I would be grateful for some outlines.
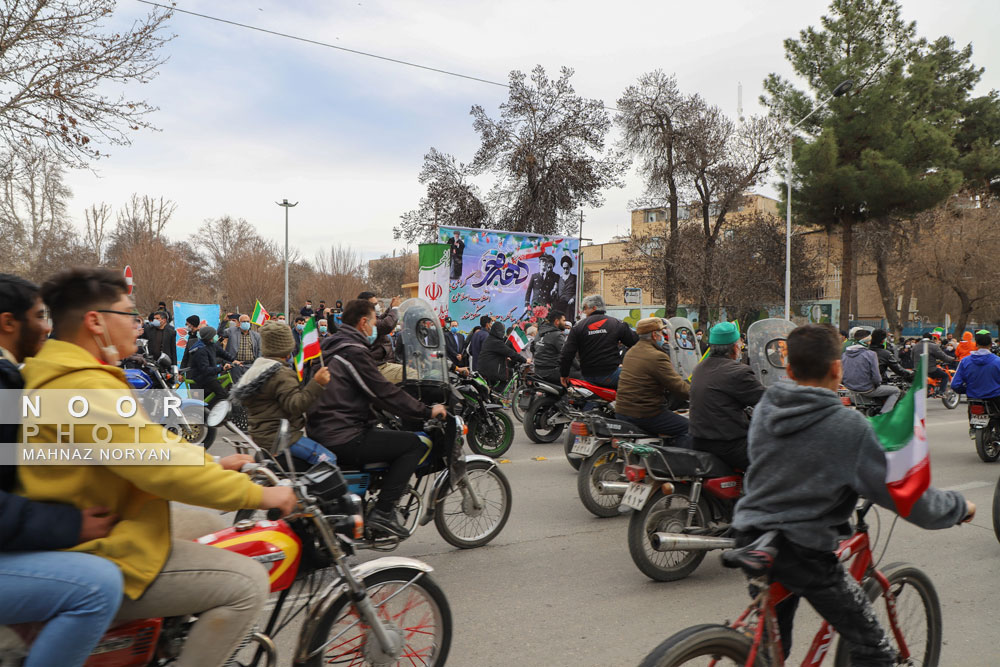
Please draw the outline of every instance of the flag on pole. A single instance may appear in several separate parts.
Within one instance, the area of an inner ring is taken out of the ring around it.
[[[314,318],[307,318],[306,323],[301,335],[299,350],[295,358],[295,367],[300,381],[302,380],[304,371],[305,363],[312,359],[319,358],[321,355],[319,336]]]
[[[519,327],[514,327],[510,335],[507,340],[511,343],[515,350],[519,353],[527,347],[528,343],[528,338],[524,330]]]
[[[251,322],[259,326],[263,324],[270,319],[270,315],[263,307],[259,300],[257,299],[255,307],[251,316]]]
[[[886,461],[886,484],[900,516],[909,516],[913,506],[930,485],[930,471],[929,452],[925,428],[928,356],[926,352],[920,356],[914,375],[914,381],[909,391],[898,402],[891,412],[869,418],[876,435],[885,451]]]

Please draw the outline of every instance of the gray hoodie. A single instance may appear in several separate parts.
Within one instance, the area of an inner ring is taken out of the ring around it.
[[[842,356],[843,374],[842,383],[850,390],[860,392],[871,391],[880,385],[882,380],[878,365],[878,359],[876,353],[861,344],[855,344],[848,347]]]
[[[751,462],[745,480],[745,496],[737,503],[733,524],[738,531],[779,529],[786,538],[804,547],[824,551],[834,550],[844,533],[860,495],[895,512],[895,505],[886,486],[886,461],[884,452],[864,416],[843,406],[836,393],[823,388],[799,386],[786,380],[769,387],[755,409],[749,433],[748,454]],[[906,520],[927,529],[939,529],[954,526],[965,516],[966,504],[961,494],[930,487],[915,504]]]

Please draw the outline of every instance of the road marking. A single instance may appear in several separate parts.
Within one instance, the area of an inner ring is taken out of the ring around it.
[[[941,490],[962,492],[986,487],[993,486],[994,482],[974,481],[944,488]]]

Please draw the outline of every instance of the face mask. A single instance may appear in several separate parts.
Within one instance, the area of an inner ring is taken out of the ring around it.
[[[373,329],[372,333],[367,336],[367,343],[369,346],[374,344],[377,337],[377,332],[373,327]]]
[[[219,336],[217,335],[215,335],[212,340],[213,343],[217,343],[219,340]]]
[[[329,328],[325,325],[323,325],[319,327],[319,331],[324,334],[327,333],[328,329]]]
[[[699,340],[701,340],[703,336],[702,334],[696,334],[696,338]]]
[[[458,333],[458,327],[456,326],[452,326],[450,329],[451,333],[456,334]]]
[[[105,363],[109,365],[117,365],[120,360],[119,354],[117,348],[113,345],[103,317],[98,313],[98,319],[104,330],[100,337],[95,334],[94,339],[98,346],[102,358]]]
[[[662,349],[664,345],[664,341],[665,340],[662,339],[658,340],[654,340],[653,342],[655,346]]]
[[[380,316],[382,314],[383,310],[381,303],[377,303],[374,308],[376,315]]]
[[[302,324],[296,324],[295,327],[297,331],[302,332],[304,329],[304,325]]]
[[[278,318],[277,321],[283,324],[287,322],[286,321],[284,318]]]
[[[164,328],[166,324],[166,320],[157,320],[153,323],[159,328]]]
[[[238,325],[242,331],[249,331],[251,325],[250,322],[242,322]]]

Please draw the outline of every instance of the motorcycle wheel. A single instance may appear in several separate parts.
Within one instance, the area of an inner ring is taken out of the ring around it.
[[[975,431],[975,442],[977,454],[983,462],[991,463],[997,461],[1000,456],[1000,438],[998,438],[996,430],[992,428],[977,428]]]
[[[632,513],[628,531],[628,541],[631,557],[638,568],[647,576],[656,581],[672,581],[686,578],[698,567],[706,555],[707,551],[675,551],[659,552],[653,549],[649,536],[655,532],[681,532],[685,525],[689,502],[687,494],[676,493],[665,496],[660,489],[656,489],[642,510]],[[708,512],[702,499],[698,504],[691,528],[706,528]]]
[[[512,495],[510,485],[505,475],[495,464],[479,460],[466,463],[467,482],[475,488],[485,506],[477,511],[463,495],[457,485],[446,484],[441,487],[435,500],[434,519],[435,525],[442,538],[453,546],[465,549],[483,546],[495,538],[502,530],[510,516]]]
[[[577,488],[579,496],[585,508],[597,517],[604,518],[619,516],[618,508],[621,503],[621,497],[617,495],[603,495],[598,492],[597,481],[619,481],[623,480],[624,462],[609,443],[598,448],[593,454],[582,461],[577,478]]]
[[[549,425],[549,419],[557,412],[556,408],[559,398],[547,396],[532,402],[525,414],[523,424],[525,433],[531,441],[538,444],[554,442],[564,432],[565,424]]]
[[[167,430],[178,435],[187,443],[202,446],[207,451],[215,441],[217,428],[211,427],[204,423],[206,415],[200,406],[190,406],[183,409],[183,414],[189,425],[189,429],[171,426]]]
[[[488,412],[486,418],[478,417],[470,421],[467,438],[469,446],[473,452],[493,458],[498,458],[507,452],[511,446],[514,435],[514,429],[513,422],[503,411],[496,411]]]
[[[521,396],[525,394],[532,394],[531,390],[520,385],[513,393],[513,396],[511,400],[511,413],[516,420],[523,423],[525,416],[524,411],[520,408],[519,403]]]
[[[415,664],[439,666],[444,665],[448,657],[453,630],[451,611],[446,596],[430,575],[414,568],[400,567],[374,573],[364,579],[365,589],[379,615],[389,626],[390,630],[400,634],[405,642],[405,650],[396,662],[383,654],[370,628],[361,621],[358,611],[351,602],[350,592],[346,592],[336,599],[319,621],[307,651],[311,656],[305,664],[310,667],[332,664],[371,665],[408,665]]]
[[[993,512],[992,517],[993,523],[993,527],[996,539],[1000,542],[1000,479],[998,479],[993,498]]]
[[[575,442],[575,435],[571,432],[567,432],[564,444],[564,450],[567,460],[574,469],[578,471],[583,463],[583,460],[579,458],[571,458],[570,455],[572,448]]]
[[[960,395],[949,388],[944,392],[941,398],[944,407],[950,410],[954,409],[959,405],[960,399]]]

